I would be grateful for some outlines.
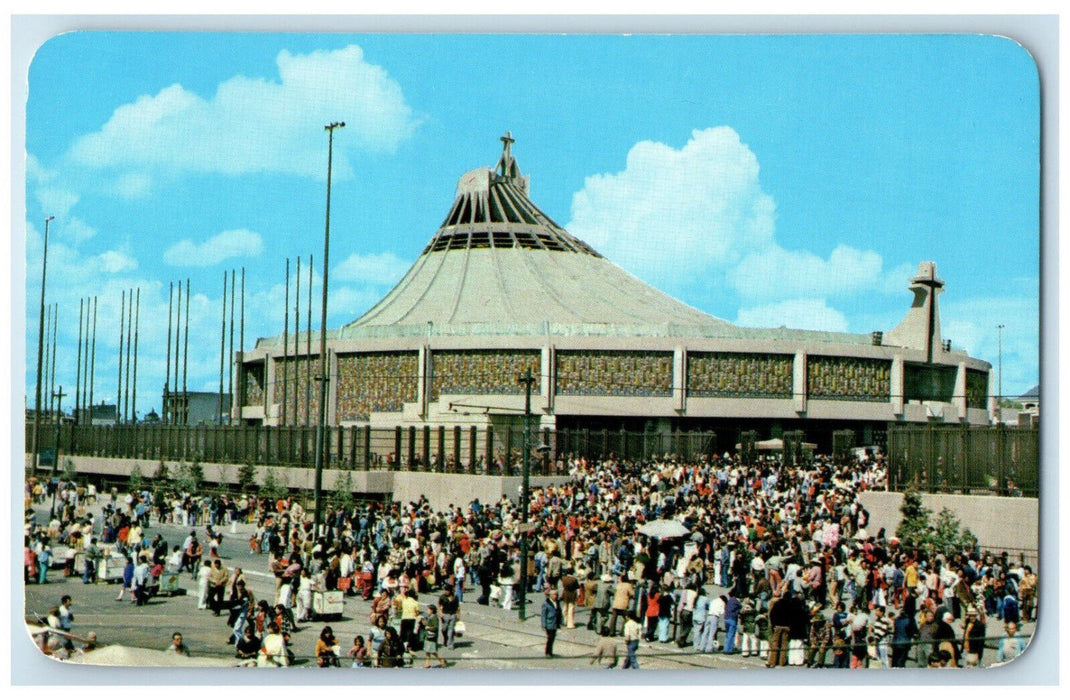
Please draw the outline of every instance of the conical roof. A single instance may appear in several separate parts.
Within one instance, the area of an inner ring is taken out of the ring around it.
[[[607,260],[594,249],[559,226],[529,199],[529,178],[521,174],[511,151],[512,139],[508,133],[502,139],[505,148],[495,169],[479,168],[460,177],[454,201],[444,221],[403,279],[373,308],[340,330],[341,337],[392,335],[390,329],[433,327],[436,333],[542,333],[552,326],[584,327],[595,333],[606,332],[593,327],[663,328],[672,325],[731,331],[733,325],[689,306],[652,287]]]

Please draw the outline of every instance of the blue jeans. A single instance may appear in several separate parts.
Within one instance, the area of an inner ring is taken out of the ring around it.
[[[736,632],[738,621],[737,619],[729,619],[725,618],[725,636],[724,653],[733,653],[735,650],[735,644]]]
[[[705,621],[705,619],[693,620],[692,625],[692,643],[696,650],[700,649],[701,636]]]
[[[624,669],[632,668],[635,669],[639,669],[639,665],[636,654],[639,644],[638,640],[627,641],[626,659],[623,666]]]
[[[701,640],[695,644],[697,650],[703,652],[712,652],[715,645],[716,634],[719,621],[718,616],[709,616],[703,624]]]
[[[657,628],[657,637],[659,642],[667,642],[669,639],[670,618],[663,617],[658,620]]]
[[[460,602],[463,603],[463,594],[464,592],[463,577],[455,583],[455,593],[459,603]]]

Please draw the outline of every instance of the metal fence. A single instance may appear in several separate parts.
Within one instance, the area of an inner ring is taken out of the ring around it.
[[[59,446],[60,460],[71,455],[112,458],[282,466],[312,467],[315,460],[317,427],[120,425],[112,426],[63,426],[46,425],[40,432],[38,450],[48,454]],[[467,426],[398,426],[394,428],[328,427],[325,432],[324,464],[329,468],[431,471],[451,473],[519,473],[524,443],[524,427],[506,425],[500,428]],[[602,430],[532,430],[529,436],[533,474],[554,474],[557,460],[570,454],[595,459],[613,456],[630,460],[670,452],[688,460],[716,451],[716,434],[712,432],[682,432],[666,433]],[[26,425],[26,450],[33,451],[32,425]]]
[[[1039,481],[1039,432],[1037,428],[998,426],[960,426],[927,425],[923,426],[890,426],[888,432],[889,490],[898,491],[914,486],[920,490],[936,493],[988,494],[1018,496],[1037,496]]]

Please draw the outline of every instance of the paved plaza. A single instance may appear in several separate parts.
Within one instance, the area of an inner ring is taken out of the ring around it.
[[[45,614],[66,594],[73,596],[75,620],[73,632],[77,637],[95,631],[101,643],[163,650],[169,645],[172,632],[180,631],[193,656],[231,658],[234,650],[226,641],[230,633],[223,617],[215,617],[211,611],[196,609],[196,580],[187,572],[180,576],[185,595],[152,598],[142,608],[116,598],[121,586],[117,583],[83,584],[80,574],[65,578],[61,569],[52,569],[46,585],[27,585],[25,610],[28,621]],[[589,660],[599,637],[585,628],[589,609],[577,608],[577,629],[561,629],[555,642],[555,659],[544,657],[545,633],[540,629],[538,614],[544,595],[528,594],[527,619],[521,622],[516,608],[506,611],[497,606],[482,606],[474,603],[479,591],[469,583],[460,615],[468,630],[452,650],[440,649],[450,667],[468,669],[593,669]],[[764,660],[736,655],[694,653],[692,646],[681,650],[673,643],[642,643],[638,655],[642,669],[681,670],[763,668]],[[299,666],[313,666],[316,637],[325,624],[331,626],[344,652],[357,634],[368,638],[370,603],[359,596],[347,596],[341,620],[302,622],[292,639]],[[275,600],[275,579],[268,571],[268,555],[250,553],[248,542],[254,526],[244,523],[222,528],[221,558],[228,568],[240,567],[257,599]],[[159,532],[172,548],[194,529],[203,537],[204,525],[194,528],[155,523],[146,530],[149,538]],[[1002,623],[992,615],[988,617],[988,636],[1001,635]],[[438,591],[420,596],[421,605],[437,602]],[[1034,623],[1023,623],[1022,632],[1027,639],[1034,631]],[[45,523],[48,508],[37,507],[38,522]],[[423,671],[423,653],[417,652],[414,667]],[[728,589],[707,585],[707,589],[719,596]],[[996,654],[990,647],[985,664],[991,664]],[[623,663],[625,645],[618,637],[620,658]]]
[[[118,644],[162,650],[168,646],[172,632],[180,631],[194,656],[233,657],[233,648],[226,643],[229,634],[224,617],[215,617],[211,611],[196,609],[196,581],[188,572],[181,575],[185,596],[151,598],[143,608],[133,605],[127,597],[121,602],[115,600],[121,586],[117,583],[83,584],[80,574],[64,578],[62,570],[52,569],[47,584],[26,586],[26,617],[44,616],[67,593],[74,599],[74,635],[82,635],[94,630],[102,644]],[[468,630],[452,652],[442,646],[441,653],[451,667],[470,669],[592,669],[589,658],[599,636],[585,628],[588,608],[577,608],[577,629],[560,629],[555,644],[555,659],[544,658],[545,633],[540,629],[538,616],[543,594],[528,594],[527,619],[521,623],[517,609],[509,610],[474,603],[479,591],[469,583],[460,615]],[[317,636],[324,625],[330,625],[345,652],[357,634],[368,637],[370,604],[358,595],[347,597],[342,620],[305,622],[293,636],[293,648],[302,665],[315,665],[313,658]],[[239,524],[235,535],[226,525],[220,554],[227,568],[240,567],[257,599],[275,600],[275,577],[268,572],[267,555],[249,554],[248,539],[254,528],[249,524]],[[641,668],[678,670],[712,668],[736,669],[763,665],[759,659],[694,653],[691,648],[679,649],[675,644],[641,643],[639,653]],[[171,547],[180,544],[191,528],[153,524],[146,532],[150,538],[160,532]],[[419,596],[422,605],[437,602],[439,591]],[[415,666],[423,671],[423,653],[417,653]],[[39,522],[44,522],[48,510],[39,508]],[[620,640],[619,649],[623,663],[625,645]],[[203,537],[204,526],[197,526],[198,536]],[[719,594],[727,590],[709,586]]]

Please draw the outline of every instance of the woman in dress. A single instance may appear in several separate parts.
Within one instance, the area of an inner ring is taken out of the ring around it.
[[[272,621],[268,627],[269,633],[263,637],[257,661],[257,667],[282,667],[290,665],[287,653],[285,640],[278,626]]]

